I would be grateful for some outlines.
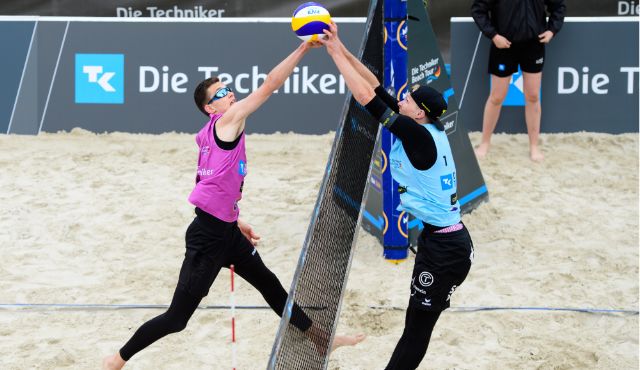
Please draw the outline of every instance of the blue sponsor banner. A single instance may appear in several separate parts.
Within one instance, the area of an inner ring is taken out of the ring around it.
[[[193,90],[203,79],[216,75],[242,99],[261,85],[269,71],[296,48],[300,41],[290,29],[290,19],[258,19],[239,22],[196,20],[192,22],[176,22],[147,19],[143,22],[134,21],[22,17],[18,20],[5,16],[0,22],[0,49],[3,56],[0,66],[6,66],[0,72],[0,103],[0,126],[2,132],[30,134],[68,130],[78,127],[96,132],[114,131],[155,133],[170,132],[197,132],[207,120],[193,104]],[[247,125],[247,133],[296,132],[310,134],[322,134],[335,129],[340,110],[327,108],[342,105],[347,90],[344,79],[338,74],[328,55],[319,51],[309,53],[264,107],[252,115],[252,121],[261,123]],[[362,39],[364,19],[335,20],[340,23],[343,42],[352,50]],[[187,42],[195,34],[206,34],[211,45],[223,45],[231,34],[233,44],[252,45],[251,50],[240,48],[230,49],[222,53]],[[270,34],[281,43],[255,43],[255,34]],[[294,116],[305,116],[304,124],[297,120],[282,120],[282,111],[291,111]]]
[[[384,52],[385,62],[384,85],[388,91],[392,91],[398,100],[402,100],[407,92],[408,77],[407,72],[408,59],[407,52],[407,25],[406,21],[407,11],[407,2],[400,0],[387,0],[384,5],[385,27]],[[402,213],[397,210],[400,200],[400,196],[397,190],[398,185],[392,178],[389,166],[382,174],[383,188],[383,212],[388,220],[387,227],[383,235],[384,255],[386,259],[395,260],[401,260],[406,258],[408,254],[408,232],[406,218]],[[393,135],[385,128],[382,133],[382,150],[386,158],[388,158],[394,139]]]

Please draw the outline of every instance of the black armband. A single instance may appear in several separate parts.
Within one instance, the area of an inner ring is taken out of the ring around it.
[[[370,102],[365,105],[365,107],[369,113],[385,127],[390,128],[397,118],[398,114],[392,110],[384,103],[380,97],[376,96]]]
[[[389,108],[387,108],[383,115],[381,119],[379,120],[382,125],[388,129],[391,129],[392,126],[395,122],[399,115],[395,112]]]

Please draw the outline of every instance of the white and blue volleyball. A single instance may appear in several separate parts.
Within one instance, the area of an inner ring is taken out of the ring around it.
[[[323,30],[328,29],[331,22],[331,18],[327,9],[319,3],[313,2],[308,2],[297,7],[293,14],[291,25],[293,30],[300,39],[310,42],[318,40],[320,37],[324,36]]]

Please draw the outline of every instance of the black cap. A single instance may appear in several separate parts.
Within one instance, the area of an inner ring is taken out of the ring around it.
[[[440,122],[439,117],[446,112],[448,106],[442,95],[436,90],[428,86],[418,85],[414,85],[412,89],[411,95],[413,99],[422,110],[425,111],[426,115],[441,132],[445,129],[442,123]]]

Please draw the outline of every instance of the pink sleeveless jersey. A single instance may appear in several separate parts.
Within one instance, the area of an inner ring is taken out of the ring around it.
[[[239,215],[238,201],[242,198],[242,189],[247,170],[247,162],[245,150],[245,133],[241,134],[239,141],[235,148],[231,150],[223,150],[216,144],[213,131],[216,122],[223,115],[213,114],[211,119],[200,131],[195,138],[199,148],[199,155],[196,179],[196,185],[189,197],[189,202],[208,213],[225,222],[233,222],[237,220]]]

